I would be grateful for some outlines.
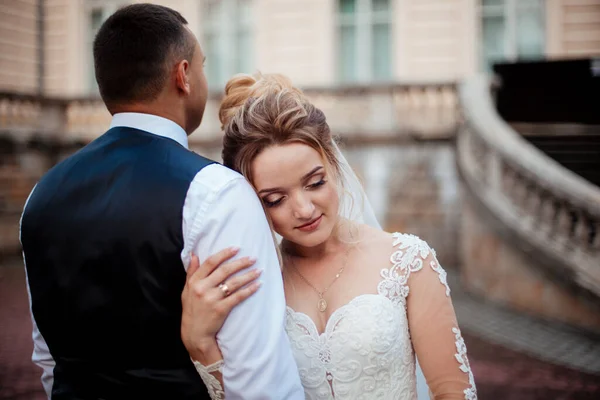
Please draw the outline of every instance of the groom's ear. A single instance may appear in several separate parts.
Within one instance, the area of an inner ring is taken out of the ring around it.
[[[175,69],[175,81],[178,91],[181,91],[183,94],[188,95],[190,94],[190,81],[189,77],[190,67],[190,63],[184,59],[176,64]]]

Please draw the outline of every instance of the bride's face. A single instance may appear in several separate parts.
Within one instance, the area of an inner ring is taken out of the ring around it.
[[[313,247],[323,243],[331,236],[338,219],[339,199],[334,177],[328,175],[326,164],[319,152],[309,146],[299,143],[268,147],[256,157],[251,166],[254,185],[272,221],[274,230],[287,240],[304,247]]]

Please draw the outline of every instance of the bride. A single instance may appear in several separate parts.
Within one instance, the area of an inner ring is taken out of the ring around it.
[[[419,361],[432,397],[436,399],[477,399],[475,384],[453,308],[445,272],[437,261],[434,250],[416,236],[400,233],[386,233],[379,228],[358,181],[332,139],[324,114],[282,75],[239,75],[228,81],[219,114],[224,132],[223,160],[225,165],[241,173],[251,182],[263,204],[272,227],[281,241],[280,250],[287,309],[285,326],[293,351],[307,399],[417,399],[416,356]],[[222,363],[216,335],[230,309],[258,289],[255,271],[243,272],[198,265],[198,259],[194,256],[185,290],[206,290],[219,295],[198,297],[207,320],[203,337],[208,345],[199,351],[183,336],[183,341],[195,360],[195,364],[213,399],[225,398],[221,373]],[[231,254],[222,253],[218,262],[225,261]],[[188,279],[198,272],[201,278]]]

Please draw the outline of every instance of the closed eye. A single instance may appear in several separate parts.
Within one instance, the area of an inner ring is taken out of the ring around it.
[[[263,203],[264,201],[265,206],[269,208],[274,207],[278,205],[282,202],[283,198],[284,197],[282,197],[278,199],[273,201],[268,201],[268,200],[263,198]]]
[[[319,181],[312,184],[308,185],[308,188],[313,189],[317,188],[324,185],[327,181],[323,179],[319,180]]]

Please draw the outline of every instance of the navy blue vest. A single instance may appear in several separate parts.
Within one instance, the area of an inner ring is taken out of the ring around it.
[[[54,167],[40,180],[23,214],[21,236],[31,294],[33,315],[56,363],[52,399],[209,399],[207,391],[195,369],[180,338],[181,294],[185,281],[185,273],[180,256],[183,247],[182,210],[189,185],[199,170],[213,162],[186,149],[173,140],[130,128],[113,128],[72,156]]]

